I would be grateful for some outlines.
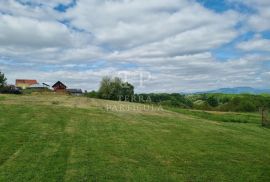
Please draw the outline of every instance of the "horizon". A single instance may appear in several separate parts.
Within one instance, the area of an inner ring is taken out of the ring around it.
[[[100,1],[96,0],[50,0],[46,1],[36,0],[0,0],[0,71],[6,75],[9,84],[14,84],[16,79],[35,79],[40,83],[47,83],[51,85],[59,80],[72,88],[79,88],[90,91],[98,89],[102,76],[118,76],[134,85],[136,93],[163,93],[198,92],[214,90],[222,88],[249,87],[261,89],[270,88],[270,16],[269,12],[270,0],[248,0],[244,2],[240,0],[224,0],[218,1],[208,0],[150,0],[146,2],[142,0],[113,1],[109,0]]]

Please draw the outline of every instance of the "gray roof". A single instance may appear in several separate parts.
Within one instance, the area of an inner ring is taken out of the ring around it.
[[[83,93],[81,89],[67,89],[67,92],[72,93],[81,93],[79,94]]]
[[[44,86],[38,83],[38,84],[31,85],[29,88],[44,88]]]

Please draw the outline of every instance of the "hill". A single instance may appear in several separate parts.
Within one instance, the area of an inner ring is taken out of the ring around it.
[[[260,126],[259,114],[231,113],[227,117],[246,117],[246,122],[235,122],[231,120],[221,120],[224,113],[219,112],[197,113],[193,111],[177,109],[162,110],[158,108],[138,104],[100,100],[81,97],[47,95],[36,95],[28,96],[0,95],[0,181],[145,181],[264,181],[270,181],[270,130]],[[206,114],[216,117],[206,117]]]
[[[245,93],[252,94],[257,94],[270,93],[270,89],[258,89],[250,87],[236,87],[232,88],[222,88],[215,90],[208,91],[202,92],[197,92],[198,94],[205,93],[216,93],[233,94],[241,94]]]

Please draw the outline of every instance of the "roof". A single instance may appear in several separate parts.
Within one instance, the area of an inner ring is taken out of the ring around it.
[[[16,85],[21,84],[28,84],[29,85],[38,84],[37,80],[33,80],[21,79],[16,79]]]
[[[29,87],[31,88],[44,88],[44,86],[40,84],[34,84]]]
[[[45,83],[42,83],[43,87],[44,86],[48,87],[51,86]]]
[[[79,94],[83,93],[81,89],[67,89],[67,92],[72,93],[79,93]]]
[[[52,86],[53,88],[56,87],[57,85],[61,85],[65,87],[67,86],[62,83],[63,82],[58,81]]]

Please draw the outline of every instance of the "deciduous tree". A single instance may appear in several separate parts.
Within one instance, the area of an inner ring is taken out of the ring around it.
[[[6,80],[7,80],[4,74],[4,72],[3,74],[0,70],[0,88],[3,88],[6,84]]]

